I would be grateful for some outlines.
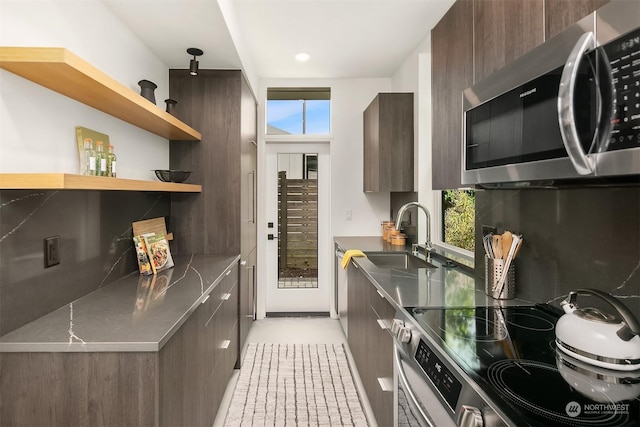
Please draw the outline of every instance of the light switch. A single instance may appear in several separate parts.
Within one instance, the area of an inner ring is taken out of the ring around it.
[[[345,220],[352,220],[352,209],[346,209],[345,212]]]

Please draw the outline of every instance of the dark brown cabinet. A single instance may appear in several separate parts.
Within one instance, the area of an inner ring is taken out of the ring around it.
[[[215,418],[238,356],[238,267],[225,271],[225,276],[219,284],[181,327],[162,348],[159,353],[159,390],[160,426],[182,425],[211,427]]]
[[[563,0],[545,0],[545,31],[546,39],[553,37],[566,28],[600,7],[610,2],[610,0],[575,0],[571,1]]]
[[[256,271],[257,257],[257,223],[256,219],[257,211],[257,108],[255,99],[247,83],[243,80],[241,92],[241,179],[241,221],[240,225],[241,231],[241,261],[240,282],[241,290],[239,327],[240,337],[240,349],[242,349],[250,328],[255,318]],[[241,357],[238,364],[240,365]]]
[[[158,351],[58,352],[1,353],[0,358],[0,376],[2,405],[0,409],[0,425],[17,426],[176,426],[210,427],[214,421],[238,356],[238,265],[234,264],[225,270],[224,276],[203,301]]]
[[[241,253],[240,279],[239,320],[238,332],[240,336],[239,345],[241,350],[254,317],[254,308],[257,234],[256,211],[257,185],[257,122],[256,101],[240,70],[200,70],[197,76],[191,76],[187,70],[170,70],[170,96],[178,101],[176,116],[201,128],[202,139],[197,145],[171,141],[170,147],[170,164],[172,169],[188,169],[203,186],[202,192],[195,196],[179,194],[172,198],[172,230],[174,234],[172,249],[178,253],[229,254]]]
[[[396,192],[414,191],[414,100],[413,93],[379,93],[363,113],[364,126],[364,165],[363,188],[365,192]]]
[[[396,311],[377,290],[374,286],[355,265],[351,264],[348,268],[348,303],[349,311],[348,334],[348,343],[364,388],[370,403],[378,425],[383,426],[392,426],[394,417],[393,410],[393,340],[388,331]]]
[[[434,189],[452,189],[461,187],[461,148],[462,126],[462,91],[473,83],[473,0],[458,0],[434,28],[431,33],[432,44],[432,185]]]
[[[474,1],[474,16],[473,20],[474,36],[474,82],[481,80],[542,43],[544,39],[544,0],[513,1],[509,0],[492,0],[488,1]]]

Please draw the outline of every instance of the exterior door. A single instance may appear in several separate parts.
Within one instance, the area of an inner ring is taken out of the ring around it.
[[[265,307],[267,316],[298,313],[330,313],[331,255],[329,219],[329,195],[330,177],[329,146],[325,143],[301,143],[268,143],[265,169],[267,182],[266,189],[267,253]]]

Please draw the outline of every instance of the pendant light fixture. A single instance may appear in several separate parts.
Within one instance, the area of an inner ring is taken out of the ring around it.
[[[200,49],[191,47],[193,48],[187,48],[187,53],[188,53],[194,57],[190,61],[189,73],[194,76],[198,75],[198,62],[196,59],[197,56],[201,56],[204,52]]]

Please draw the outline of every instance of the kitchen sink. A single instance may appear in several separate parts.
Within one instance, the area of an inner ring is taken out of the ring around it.
[[[412,254],[404,252],[382,252],[372,253],[370,252],[365,254],[369,261],[379,268],[397,268],[404,269],[427,268],[437,268],[437,267],[426,261]]]

